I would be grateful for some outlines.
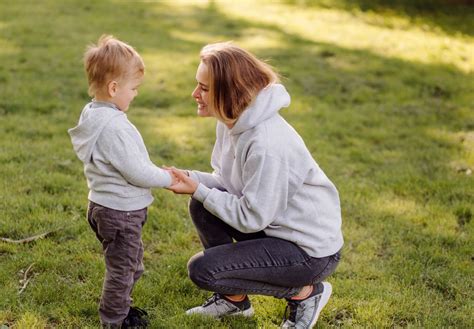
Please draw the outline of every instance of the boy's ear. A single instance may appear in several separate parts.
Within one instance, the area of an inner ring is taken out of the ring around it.
[[[114,97],[117,91],[118,82],[117,84],[117,82],[113,80],[114,81],[110,81],[107,86],[107,91],[110,97]]]

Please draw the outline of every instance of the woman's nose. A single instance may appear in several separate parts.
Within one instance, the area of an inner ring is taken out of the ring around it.
[[[193,91],[192,93],[192,97],[196,99],[199,97],[198,88],[197,86]]]

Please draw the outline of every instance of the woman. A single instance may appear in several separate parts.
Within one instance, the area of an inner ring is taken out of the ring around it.
[[[290,104],[290,97],[271,68],[243,49],[228,43],[206,45],[201,52],[201,61],[196,74],[197,85],[192,94],[198,105],[198,116],[213,116],[218,120],[216,131],[217,136],[212,155],[211,164],[214,170],[212,174],[196,171],[173,170],[181,181],[170,188],[176,193],[192,195],[189,211],[205,250],[193,256],[188,263],[189,276],[198,287],[214,292],[213,296],[201,306],[188,310],[187,314],[202,314],[217,317],[233,314],[251,316],[254,312],[247,295],[258,294],[287,298],[290,317],[285,317],[282,328],[312,328],[331,294],[331,284],[322,281],[334,271],[339,261],[339,252],[343,243],[339,197],[335,187],[315,162],[300,136],[277,112]]]

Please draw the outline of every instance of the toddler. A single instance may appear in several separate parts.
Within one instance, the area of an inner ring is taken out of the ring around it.
[[[131,293],[134,285],[143,273],[143,244],[141,240],[142,228],[147,218],[147,208],[153,201],[151,187],[168,187],[176,183],[175,179],[169,172],[155,166],[150,159],[142,138],[135,126],[127,118],[126,113],[132,100],[137,96],[137,91],[143,79],[145,67],[142,58],[132,47],[110,36],[103,35],[96,44],[88,47],[84,57],[84,63],[89,85],[89,93],[94,99],[83,108],[77,127],[68,130],[77,156],[84,164],[84,170],[89,190],[88,222],[103,246],[106,270],[99,310],[100,319],[103,327],[110,328],[146,327],[148,323],[146,311],[131,306]]]

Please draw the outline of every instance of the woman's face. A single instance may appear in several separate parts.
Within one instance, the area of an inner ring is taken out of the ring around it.
[[[209,85],[208,74],[208,70],[207,65],[202,62],[198,67],[196,75],[197,85],[192,94],[192,96],[196,101],[198,105],[197,114],[202,117],[207,117],[212,116],[211,112],[209,111],[208,102]]]

